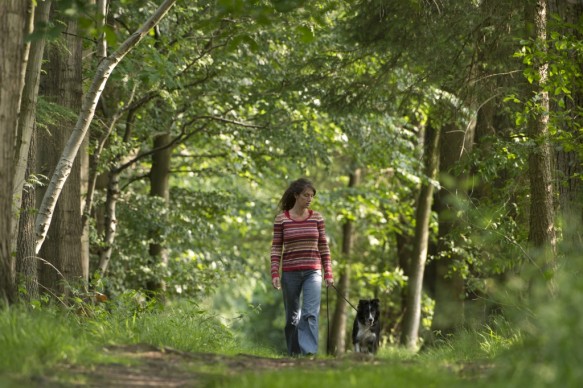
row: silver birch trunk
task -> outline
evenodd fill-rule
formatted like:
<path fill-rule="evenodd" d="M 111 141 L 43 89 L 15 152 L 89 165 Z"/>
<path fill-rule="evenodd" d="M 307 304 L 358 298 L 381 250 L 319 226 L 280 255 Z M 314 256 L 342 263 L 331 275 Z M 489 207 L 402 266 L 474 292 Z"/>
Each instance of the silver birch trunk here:
<path fill-rule="evenodd" d="M 121 171 L 117 169 L 111 169 L 108 178 L 109 178 L 106 197 L 104 223 L 105 227 L 105 235 L 103 243 L 104 247 L 99 251 L 99 270 L 103 275 L 107 270 L 111 256 L 114 239 L 115 239 L 117 223 L 116 214 L 116 206 L 119 195 L 119 176 Z"/>
<path fill-rule="evenodd" d="M 16 249 L 17 229 L 19 215 L 22 197 L 26 195 L 23 191 L 25 180 L 25 175 L 28 168 L 28 159 L 30 154 L 31 144 L 36 117 L 36 110 L 38 95 L 40 75 L 45 44 L 45 39 L 39 39 L 32 42 L 30 48 L 29 58 L 26 71 L 25 80 L 21 102 L 21 110 L 19 120 L 19 126 L 16 143 L 17 157 L 14 175 L 13 204 L 14 206 L 13 249 Z M 49 19 L 51 0 L 47 0 L 40 3 L 35 12 L 35 17 L 36 23 L 46 23 Z"/>
<path fill-rule="evenodd" d="M 69 139 L 62 153 L 61 157 L 43 198 L 35 224 L 36 242 L 36 252 L 38 253 L 44 242 L 54 211 L 59 196 L 72 168 L 73 162 L 87 132 L 94 115 L 97 104 L 109 77 L 117 65 L 166 14 L 177 0 L 165 0 L 151 17 L 114 52 L 102 61 L 97 70 L 89 90 L 85 96 L 77 122 Z"/>

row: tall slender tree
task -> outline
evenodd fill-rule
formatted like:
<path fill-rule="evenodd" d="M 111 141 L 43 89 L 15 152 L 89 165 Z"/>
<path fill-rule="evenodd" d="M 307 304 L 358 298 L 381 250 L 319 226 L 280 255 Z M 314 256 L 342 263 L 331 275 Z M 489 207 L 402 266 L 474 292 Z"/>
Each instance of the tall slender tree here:
<path fill-rule="evenodd" d="M 328 340 L 328 354 L 336 355 L 340 355 L 344 353 L 346 348 L 346 331 L 347 313 L 348 305 L 346 301 L 349 300 L 350 280 L 350 270 L 351 258 L 355 238 L 354 223 L 351 219 L 347 219 L 342 226 L 342 254 L 345 259 L 345 263 L 338 279 L 338 294 L 332 322 L 332 326 Z M 348 188 L 355 188 L 359 184 L 361 176 L 361 170 L 358 168 L 349 174 Z"/>
<path fill-rule="evenodd" d="M 439 125 L 434 126 L 428 125 L 426 129 L 427 136 L 426 147 L 424 155 L 426 179 L 422 182 L 418 196 L 415 220 L 415 232 L 413 254 L 409 267 L 410 271 L 407 289 L 407 295 L 401 340 L 401 344 L 412 350 L 417 350 L 419 343 L 419 331 L 421 316 L 423 284 L 423 280 L 429 240 L 429 227 L 435 182 L 439 167 L 439 145 L 441 129 Z"/>
<path fill-rule="evenodd" d="M 169 133 L 162 133 L 155 137 L 153 143 L 155 152 L 152 155 L 152 165 L 149 176 L 150 180 L 150 195 L 161 199 L 164 205 L 164 207 L 168 205 L 170 197 L 170 188 L 169 184 L 171 156 L 173 148 L 170 147 L 171 137 Z M 151 236 L 152 241 L 149 246 L 151 268 L 155 269 L 159 268 L 166 269 L 168 262 L 168 254 L 163 242 L 164 236 L 164 231 L 157 228 L 151 231 Z M 155 293 L 163 293 L 165 290 L 165 284 L 161 277 L 157 276 L 148 282 L 147 289 Z"/>
<path fill-rule="evenodd" d="M 569 244 L 573 244 L 572 249 L 577 250 L 583 240 L 582 228 L 583 224 L 583 185 L 583 165 L 582 161 L 583 151 L 583 140 L 577 131 L 581 128 L 583 103 L 583 82 L 577 74 L 581 74 L 581 65 L 580 61 L 581 47 L 578 51 L 571 48 L 562 50 L 550 48 L 550 55 L 557 54 L 559 58 L 563 58 L 564 62 L 555 64 L 568 69 L 560 72 L 554 76 L 568 75 L 568 79 L 559 81 L 561 85 L 566 81 L 569 95 L 559 94 L 550 108 L 562 119 L 554 120 L 559 134 L 563 134 L 564 140 L 559 140 L 556 149 L 556 190 L 558 194 L 558 214 L 561 220 L 563 233 Z M 562 39 L 570 38 L 574 42 L 583 42 L 583 30 L 579 22 L 583 16 L 583 1 L 549 1 L 549 13 L 558 16 L 561 23 L 552 30 L 558 32 Z M 559 105 L 561 101 L 564 105 L 561 109 Z M 557 84 L 551 80 L 551 86 Z"/>
<path fill-rule="evenodd" d="M 533 96 L 533 102 L 528 123 L 528 134 L 532 141 L 532 145 L 529 154 L 530 204 L 529 241 L 543 260 L 538 262 L 544 266 L 554 265 L 557 243 L 555 225 L 555 215 L 553 198 L 554 190 L 552 168 L 553 157 L 550 140 L 549 127 L 549 94 L 545 87 L 548 77 L 548 63 L 544 60 L 534 62 L 536 76 L 533 80 L 530 92 Z M 533 27 L 533 37 L 536 42 L 537 49 L 546 52 L 547 38 L 547 21 L 548 13 L 546 0 L 536 1 L 532 22 Z"/>
<path fill-rule="evenodd" d="M 36 109 L 43 54 L 46 40 L 38 37 L 31 42 L 29 60 L 27 66 L 22 100 L 18 134 L 16 143 L 17 157 L 14 178 L 13 200 L 16 210 L 13 216 L 18 225 L 13 237 L 16 254 L 16 264 L 17 280 L 24 282 L 27 298 L 32 299 L 38 298 L 38 264 L 34 250 L 34 224 L 35 192 L 36 188 L 34 184 L 30 185 L 24 184 L 36 170 L 36 133 L 35 129 Z M 35 12 L 35 24 L 41 26 L 48 22 L 51 5 L 51 0 L 47 0 L 40 3 Z"/>
<path fill-rule="evenodd" d="M 19 109 L 24 83 L 28 50 L 28 46 L 25 41 L 26 35 L 31 31 L 34 12 L 33 1 L 8 0 L 0 3 L 0 179 L 2 183 L 0 190 L 0 303 L 14 303 L 16 294 L 13 266 L 13 256 L 11 251 L 13 230 L 13 195 L 15 148 Z"/>

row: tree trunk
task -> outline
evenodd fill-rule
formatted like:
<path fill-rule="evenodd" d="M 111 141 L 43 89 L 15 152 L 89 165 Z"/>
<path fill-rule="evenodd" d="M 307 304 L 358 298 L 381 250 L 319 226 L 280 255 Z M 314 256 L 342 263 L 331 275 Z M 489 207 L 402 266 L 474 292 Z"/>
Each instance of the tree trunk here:
<path fill-rule="evenodd" d="M 12 198 L 13 190 L 16 131 L 18 124 L 18 117 L 26 67 L 27 53 L 27 46 L 24 41 L 31 24 L 31 15 L 34 9 L 31 2 L 19 0 L 5 0 L 0 2 L 0 183 L 0 213 L 3 217 L 0 217 L 0 304 L 6 303 L 10 304 L 16 301 L 16 292 L 13 269 L 13 262 L 11 248 L 12 244 L 13 218 Z"/>
<path fill-rule="evenodd" d="M 532 91 L 536 96 L 536 103 L 537 107 L 529 119 L 528 128 L 528 133 L 533 143 L 529 156 L 529 171 L 531 198 L 530 207 L 530 218 L 529 239 L 540 267 L 554 266 L 556 251 L 556 235 L 554 221 L 555 215 L 553 201 L 553 178 L 551 170 L 552 154 L 549 136 L 549 96 L 542 86 L 547 82 L 548 63 L 536 63 L 535 67 L 540 79 L 538 83 L 534 82 L 532 86 Z M 539 49 L 544 50 L 546 39 L 546 23 L 547 17 L 546 0 L 538 0 L 534 17 L 534 25 L 536 38 L 540 42 Z"/>
<path fill-rule="evenodd" d="M 429 233 L 429 227 L 434 188 L 433 182 L 436 178 L 439 166 L 439 148 L 440 128 L 427 127 L 427 139 L 425 157 L 426 178 L 421 185 L 416 212 L 415 237 L 413 255 L 410 265 L 410 274 L 407 287 L 407 302 L 405 310 L 401 340 L 401 344 L 412 350 L 417 350 L 418 344 L 422 302 L 422 289 L 425 265 L 427 256 Z"/>
<path fill-rule="evenodd" d="M 471 119 L 464 129 L 453 123 L 446 126 L 442 131 L 442 139 L 440 143 L 440 165 L 441 177 L 440 182 L 445 189 L 439 191 L 435 197 L 434 209 L 437 213 L 439 222 L 437 248 L 439 252 L 446 252 L 440 258 L 432 262 L 434 278 L 433 283 L 433 295 L 435 302 L 434 316 L 432 323 L 432 330 L 445 334 L 452 333 L 464 323 L 465 317 L 464 311 L 465 283 L 459 271 L 451 272 L 452 264 L 457 260 L 464 260 L 451 251 L 446 242 L 452 238 L 450 234 L 458 219 L 456 215 L 458 209 L 455 208 L 455 197 L 467 198 L 466 178 L 467 180 L 467 172 L 457 176 L 453 171 L 455 166 L 471 152 L 474 140 L 475 121 Z M 474 108 L 470 101 L 470 109 Z M 463 120 L 453 120 L 454 123 Z"/>
<path fill-rule="evenodd" d="M 150 30 L 158 23 L 177 0 L 165 0 L 150 18 L 113 53 L 102 61 L 98 67 L 92 83 L 83 101 L 83 105 L 76 124 L 63 151 L 40 206 L 38 215 L 35 224 L 36 242 L 36 252 L 40 251 L 46 237 L 56 204 L 65 183 L 71 171 L 74 160 L 92 121 L 97 103 L 112 71 L 131 49 L 135 47 Z"/>
<path fill-rule="evenodd" d="M 16 266 L 17 279 L 23 284 L 26 291 L 24 297 L 25 301 L 38 300 L 39 296 L 38 275 L 38 269 L 39 267 L 35 252 L 34 224 L 35 202 L 35 185 L 31 184 L 26 186 L 22 194 L 17 243 Z M 24 178 L 27 180 L 31 172 L 35 170 L 36 162 L 36 136 L 34 130 L 29 140 L 29 155 L 27 159 L 28 166 Z"/>
<path fill-rule="evenodd" d="M 41 265 L 40 281 L 43 286 L 57 294 L 67 294 L 69 290 L 66 284 L 75 287 L 83 285 L 85 281 L 81 259 L 81 168 L 79 160 L 72 166 L 70 177 L 55 208 L 55 214 L 47 243 L 39 256 L 52 265 Z M 70 21 L 67 26 L 63 44 L 68 49 L 64 50 L 58 43 L 47 46 L 46 74 L 41 80 L 41 93 L 49 100 L 74 112 L 79 110 L 82 97 L 82 43 L 76 22 Z M 63 149 L 70 134 L 68 130 L 72 125 L 62 121 L 57 124 L 49 126 L 49 131 L 39 134 L 39 145 L 42 144 L 39 159 L 43 170 L 48 177 L 58 163 L 58 151 Z M 53 7 L 52 19 L 60 17 L 58 8 Z M 48 143 L 53 147 L 45 147 Z"/>
<path fill-rule="evenodd" d="M 566 151 L 564 146 L 560 144 L 555 154 L 557 175 L 556 180 L 558 195 L 558 210 L 562 225 L 562 231 L 566 247 L 575 252 L 579 252 L 583 239 L 583 179 L 583 164 L 577 151 Z M 576 26 L 583 16 L 583 1 L 573 2 L 568 2 L 556 0 L 550 0 L 549 5 L 549 12 L 558 15 L 562 21 Z M 580 123 L 582 119 L 579 113 L 583 102 L 583 91 L 578 83 L 571 83 L 571 98 L 563 98 L 565 105 L 565 111 L 570 112 L 568 120 L 572 123 Z M 579 41 L 583 40 L 583 36 L 572 28 L 564 33 L 574 36 Z M 574 133 L 573 139 L 576 143 L 574 148 L 579 150 L 583 147 L 580 136 Z M 566 127 L 562 129 L 567 132 L 575 132 L 572 127 Z M 578 58 L 571 58 L 573 62 Z M 580 71 L 583 69 L 580 63 Z"/>
<path fill-rule="evenodd" d="M 171 138 L 170 134 L 167 133 L 156 136 L 154 140 L 153 150 L 157 150 L 152 155 L 152 165 L 149 176 L 150 178 L 150 195 L 161 198 L 167 206 L 169 198 L 169 176 L 172 147 L 167 146 L 171 143 Z M 150 260 L 153 276 L 147 283 L 146 288 L 153 293 L 162 295 L 165 290 L 165 282 L 160 277 L 158 267 L 166 268 L 168 262 L 168 258 L 166 250 L 163 244 L 165 234 L 163 230 L 156 229 L 151 231 L 151 236 L 152 242 L 149 247 Z"/>
<path fill-rule="evenodd" d="M 343 226 L 343 235 L 342 254 L 345 259 L 345 264 L 338 280 L 338 295 L 336 299 L 336 304 L 332 324 L 327 352 L 333 355 L 340 355 L 344 353 L 346 348 L 346 333 L 347 311 L 348 305 L 346 300 L 349 300 L 350 272 L 351 257 L 354 240 L 353 222 L 350 220 L 346 220 Z M 356 169 L 353 173 L 350 174 L 348 187 L 353 188 L 359 185 L 361 173 L 360 169 Z"/>
<path fill-rule="evenodd" d="M 106 273 L 110 260 L 117 227 L 116 210 L 116 206 L 119 195 L 119 176 L 121 171 L 116 168 L 110 170 L 108 177 L 108 182 L 106 200 L 104 222 L 105 236 L 103 242 L 104 246 L 100 251 L 99 255 L 100 259 L 99 264 L 99 270 L 102 274 Z"/>
<path fill-rule="evenodd" d="M 80 161 L 81 159 L 81 193 L 83 199 L 81 205 L 81 226 L 82 230 L 81 245 L 81 260 L 84 279 L 90 279 L 90 239 L 89 235 L 90 231 L 88 220 L 92 211 L 93 195 L 95 187 L 96 172 L 99 155 L 95 155 L 95 148 L 91 156 L 87 153 L 90 136 L 85 136 L 81 148 Z M 91 2 L 96 5 L 96 27 L 99 31 L 103 31 L 106 24 L 108 9 L 108 0 L 92 0 Z M 99 37 L 97 41 L 93 58 L 93 62 L 97 64 L 107 57 L 107 42 L 105 36 L 105 32 L 102 32 Z"/>
<path fill-rule="evenodd" d="M 456 215 L 458 209 L 455 208 L 455 197 L 467 198 L 466 182 L 467 178 L 467 171 L 458 174 L 454 173 L 454 167 L 460 163 L 473 149 L 476 122 L 474 118 L 464 116 L 464 109 L 451 106 L 453 120 L 442 129 L 439 154 L 440 182 L 445 189 L 439 191 L 435 197 L 434 210 L 438 213 L 439 226 L 437 250 L 444 253 L 440 258 L 432 262 L 434 278 L 433 287 L 435 306 L 432 324 L 432 329 L 444 333 L 452 333 L 464 323 L 465 317 L 464 310 L 465 288 L 465 282 L 459 271 L 451 271 L 452 265 L 455 261 L 463 259 L 451 251 L 447 243 L 451 231 L 455 226 L 458 219 Z M 473 112 L 476 108 L 474 85 L 470 84 L 468 88 L 470 94 L 465 99 L 463 107 Z M 463 126 L 455 123 L 463 122 Z M 473 73 L 478 70 L 469 70 Z"/>
<path fill-rule="evenodd" d="M 21 102 L 21 109 L 19 119 L 19 128 L 17 134 L 16 149 L 18 152 L 15 167 L 14 178 L 13 201 L 15 208 L 14 212 L 13 247 L 15 247 L 17 234 L 16 229 L 18 225 L 18 218 L 25 181 L 25 172 L 29 168 L 27 160 L 30 154 L 31 143 L 31 139 L 36 118 L 36 108 L 38 95 L 40 75 L 45 44 L 46 39 L 37 39 L 32 42 L 30 48 L 29 58 L 26 70 L 25 81 Z M 47 0 L 40 3 L 35 12 L 35 17 L 36 23 L 44 23 L 48 22 L 51 5 L 51 0 Z"/>

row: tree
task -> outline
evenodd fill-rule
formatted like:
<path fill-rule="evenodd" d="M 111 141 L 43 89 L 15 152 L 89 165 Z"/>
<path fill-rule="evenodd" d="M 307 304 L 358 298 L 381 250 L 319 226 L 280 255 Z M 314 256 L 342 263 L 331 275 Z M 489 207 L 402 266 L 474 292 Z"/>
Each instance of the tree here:
<path fill-rule="evenodd" d="M 170 192 L 169 188 L 170 168 L 172 149 L 170 145 L 171 137 L 169 133 L 164 133 L 154 137 L 153 146 L 157 151 L 152 154 L 152 165 L 149 176 L 150 180 L 150 195 L 161 199 L 166 207 L 169 202 Z M 168 260 L 168 254 L 164 245 L 164 235 L 163 230 L 152 230 L 151 241 L 149 248 L 151 264 L 151 268 L 167 268 Z M 147 290 L 156 293 L 161 293 L 165 291 L 165 283 L 159 278 L 154 277 L 147 283 Z M 160 217 L 165 218 L 162 213 Z"/>
<path fill-rule="evenodd" d="M 64 30 L 59 39 L 48 44 L 45 51 L 45 71 L 40 81 L 40 93 L 45 100 L 66 113 L 65 118 L 48 124 L 46 129 L 38 132 L 38 171 L 45 176 L 50 176 L 58 162 L 59 151 L 63 149 L 71 133 L 75 115 L 79 111 L 83 93 L 82 86 L 82 39 L 77 20 L 66 18 L 62 3 L 56 1 L 51 8 L 51 18 L 56 24 L 64 26 Z M 44 289 L 59 295 L 69 293 L 70 289 L 64 287 L 65 283 L 75 286 L 83 285 L 87 280 L 83 273 L 81 258 L 81 169 L 80 158 L 77 158 L 71 168 L 69 178 L 64 186 L 60 199 L 56 204 L 47 242 L 38 253 L 46 265 L 40 265 L 40 282 Z M 44 194 L 44 190 L 38 190 L 39 198 Z"/>
<path fill-rule="evenodd" d="M 556 131 L 553 137 L 556 148 L 556 172 L 555 187 L 558 193 L 558 212 L 564 237 L 569 244 L 573 244 L 572 249 L 576 250 L 578 245 L 582 241 L 581 228 L 583 224 L 583 181 L 581 177 L 583 173 L 583 142 L 580 135 L 583 100 L 583 82 L 580 76 L 580 68 L 578 64 L 583 46 L 582 42 L 583 30 L 580 21 L 583 14 L 583 2 L 560 2 L 550 1 L 549 6 L 550 15 L 559 19 L 551 22 L 547 36 L 548 46 L 548 61 L 553 65 L 546 88 L 554 98 L 551 102 L 550 110 L 550 124 Z"/>
<path fill-rule="evenodd" d="M 552 155 L 549 130 L 549 93 L 544 87 L 548 78 L 548 63 L 543 60 L 534 62 L 534 75 L 531 92 L 533 96 L 533 102 L 528 123 L 528 134 L 532 143 L 529 155 L 529 169 L 531 200 L 530 205 L 529 241 L 535 249 L 541 250 L 538 254 L 542 255 L 541 263 L 545 267 L 549 265 L 554 266 L 556 250 L 555 214 L 553 200 L 553 175 L 551 169 L 553 155 Z M 547 0 L 537 0 L 533 16 L 534 28 L 533 32 L 538 50 L 546 52 L 547 18 Z"/>
<path fill-rule="evenodd" d="M 34 12 L 33 2 L 14 0 L 0 2 L 0 56 L 2 63 L 0 67 L 0 119 L 0 180 L 2 184 L 0 190 L 0 251 L 0 303 L 14 303 L 16 296 L 11 248 L 13 231 L 13 210 L 12 205 L 14 176 L 15 145 L 18 123 L 18 119 L 28 53 L 28 46 L 25 42 L 26 34 L 31 31 Z"/>
<path fill-rule="evenodd" d="M 342 247 L 341 252 L 346 261 L 342 271 L 337 281 L 339 294 L 337 299 L 332 322 L 332 328 L 328 339 L 329 343 L 327 345 L 328 354 L 339 355 L 344 353 L 346 346 L 346 342 L 347 302 L 349 297 L 350 281 L 350 258 L 353 253 L 353 247 L 355 238 L 354 233 L 354 221 L 348 218 L 344 223 L 342 229 Z M 359 184 L 361 171 L 357 169 L 349 175 L 349 181 L 348 188 L 354 188 Z"/>
<path fill-rule="evenodd" d="M 434 126 L 427 125 L 427 135 L 426 150 L 424 154 L 426 179 L 422 182 L 418 197 L 415 221 L 415 232 L 413 252 L 410 264 L 410 270 L 407 288 L 407 298 L 403 323 L 403 330 L 401 340 L 401 344 L 412 350 L 418 349 L 419 330 L 421 315 L 423 279 L 429 240 L 429 225 L 433 200 L 433 193 L 439 167 L 439 144 L 441 128 L 439 124 Z"/>
<path fill-rule="evenodd" d="M 25 171 L 27 168 L 27 160 L 29 153 L 31 139 L 36 118 L 36 108 L 37 104 L 39 83 L 42 61 L 46 39 L 37 31 L 34 32 L 38 32 L 31 42 L 29 58 L 27 65 L 19 119 L 19 127 L 16 140 L 17 159 L 15 164 L 13 198 L 15 209 L 14 222 L 17 224 L 22 191 L 25 184 Z M 41 29 L 45 26 L 49 19 L 49 14 L 51 7 L 51 0 L 47 0 L 40 3 L 36 10 L 35 20 L 36 30 Z"/>
<path fill-rule="evenodd" d="M 27 67 L 23 93 L 18 135 L 16 146 L 18 153 L 15 172 L 15 184 L 13 200 L 18 209 L 14 217 L 19 223 L 16 233 L 17 241 L 15 246 L 17 281 L 23 281 L 26 291 L 26 299 L 31 300 L 38 298 L 38 261 L 36 257 L 34 246 L 34 215 L 36 192 L 35 194 L 36 184 L 26 184 L 36 171 L 36 136 L 35 125 L 41 67 L 46 38 L 37 36 L 31 43 L 30 56 Z M 38 27 L 45 25 L 49 19 L 51 0 L 47 0 L 40 3 L 35 12 L 35 22 Z"/>
<path fill-rule="evenodd" d="M 176 0 L 165 0 L 145 23 L 133 34 L 113 53 L 103 60 L 98 67 L 91 86 L 84 98 L 81 110 L 77 122 L 60 158 L 43 198 L 35 224 L 35 230 L 37 239 L 36 252 L 40 251 L 48 230 L 58 198 L 71 171 L 74 160 L 86 134 L 94 114 L 97 103 L 112 71 L 131 49 L 135 47 L 142 39 L 164 16 L 174 4 Z"/>

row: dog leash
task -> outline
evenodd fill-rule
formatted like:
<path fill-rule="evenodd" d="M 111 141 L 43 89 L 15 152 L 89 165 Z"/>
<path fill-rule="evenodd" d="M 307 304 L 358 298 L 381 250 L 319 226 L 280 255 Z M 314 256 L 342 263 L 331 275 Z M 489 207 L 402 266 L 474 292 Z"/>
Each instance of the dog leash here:
<path fill-rule="evenodd" d="M 329 302 L 329 296 L 328 291 L 329 287 L 326 287 L 326 302 L 327 324 L 327 353 L 331 355 L 330 342 L 330 333 Z M 351 306 L 354 310 L 358 312 L 357 308 L 355 308 L 353 304 L 345 298 L 335 286 L 336 285 L 332 284 L 331 287 L 333 287 L 336 291 L 339 296 Z"/>
<path fill-rule="evenodd" d="M 345 298 L 335 286 L 336 285 L 332 284 L 331 287 L 333 287 L 336 291 L 338 295 L 342 297 L 342 299 L 348 303 L 355 311 L 358 311 L 356 307 Z"/>

